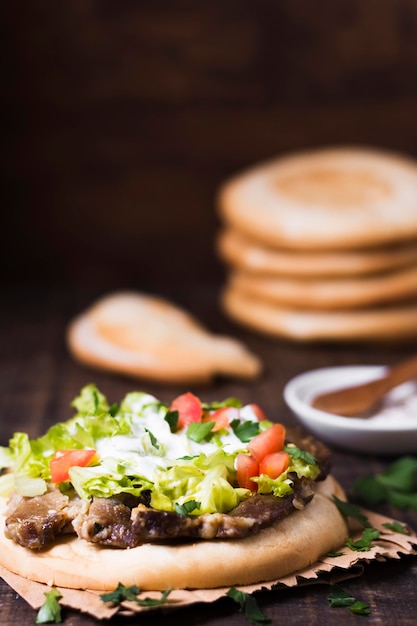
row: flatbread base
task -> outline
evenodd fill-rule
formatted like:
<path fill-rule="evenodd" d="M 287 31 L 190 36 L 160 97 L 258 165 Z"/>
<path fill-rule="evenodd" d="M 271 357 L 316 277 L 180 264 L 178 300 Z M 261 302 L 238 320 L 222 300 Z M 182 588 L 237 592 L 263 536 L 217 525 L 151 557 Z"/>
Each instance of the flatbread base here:
<path fill-rule="evenodd" d="M 341 546 L 349 534 L 346 522 L 332 500 L 333 495 L 344 498 L 343 489 L 331 476 L 317 486 L 317 491 L 311 503 L 277 524 L 245 539 L 204 541 L 175 545 L 147 544 L 128 550 L 101 548 L 70 535 L 48 550 L 35 552 L 18 545 L 4 536 L 4 527 L 7 505 L 4 498 L 0 498 L 0 564 L 10 571 L 31 580 L 61 587 L 100 590 L 104 591 L 116 588 L 119 582 L 128 585 L 134 584 L 143 590 L 163 590 L 171 587 L 181 589 L 211 588 L 255 583 L 276 579 L 311 565 L 322 555 Z"/>

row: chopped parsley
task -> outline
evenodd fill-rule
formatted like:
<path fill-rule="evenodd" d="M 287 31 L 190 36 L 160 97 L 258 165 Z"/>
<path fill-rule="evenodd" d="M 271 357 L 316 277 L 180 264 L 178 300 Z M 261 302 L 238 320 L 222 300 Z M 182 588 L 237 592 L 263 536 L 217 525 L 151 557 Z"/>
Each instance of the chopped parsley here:
<path fill-rule="evenodd" d="M 241 611 L 250 622 L 256 626 L 262 626 L 271 621 L 264 614 L 259 607 L 253 595 L 241 591 L 232 586 L 226 594 L 226 595 L 233 600 L 239 605 Z"/>
<path fill-rule="evenodd" d="M 354 541 L 350 538 L 346 539 L 346 544 L 351 550 L 358 551 L 362 552 L 370 550 L 372 542 L 379 538 L 380 532 L 373 528 L 368 527 L 364 529 L 361 539 Z"/>
<path fill-rule="evenodd" d="M 240 420 L 232 420 L 230 425 L 235 435 L 239 438 L 242 443 L 247 443 L 255 436 L 260 433 L 260 426 L 259 422 L 245 421 L 241 422 Z"/>
<path fill-rule="evenodd" d="M 121 583 L 119 583 L 116 589 L 107 593 L 101 594 L 100 597 L 104 602 L 109 602 L 115 605 L 120 604 L 124 601 L 132 601 L 142 607 L 154 607 L 162 605 L 166 603 L 168 597 L 172 590 L 170 588 L 162 592 L 161 593 L 161 597 L 157 599 L 148 598 L 146 597 L 142 599 L 137 597 L 143 592 L 136 585 L 126 586 Z"/>
<path fill-rule="evenodd" d="M 115 417 L 116 416 L 118 412 L 120 407 L 119 403 L 114 403 L 110 406 L 109 411 L 110 415 L 113 417 Z"/>
<path fill-rule="evenodd" d="M 303 450 L 299 448 L 293 444 L 287 445 L 289 446 L 284 446 L 284 450 L 295 460 L 299 459 L 305 462 L 310 465 L 318 465 L 318 461 L 312 454 L 307 451 Z"/>
<path fill-rule="evenodd" d="M 179 414 L 178 410 L 171 410 L 173 411 L 168 410 L 164 418 L 166 420 L 170 427 L 171 432 L 174 432 L 177 428 L 179 416 Z"/>
<path fill-rule="evenodd" d="M 333 496 L 333 500 L 339 510 L 345 517 L 354 519 L 360 523 L 366 528 L 371 528 L 371 525 L 368 519 L 361 511 L 360 507 L 352 503 L 341 500 L 336 496 Z"/>
<path fill-rule="evenodd" d="M 330 590 L 330 592 L 327 598 L 329 602 L 330 607 L 346 607 L 353 613 L 364 615 L 369 615 L 371 612 L 369 606 L 364 602 L 357 600 L 337 584 L 332 584 Z"/>
<path fill-rule="evenodd" d="M 181 515 L 185 516 L 191 513 L 195 510 L 197 509 L 197 510 L 201 508 L 201 503 L 194 500 L 190 500 L 182 504 L 176 503 L 175 502 L 174 509 L 175 507 L 175 512 Z"/>
<path fill-rule="evenodd" d="M 52 588 L 50 592 L 45 592 L 44 595 L 46 599 L 44 603 L 40 608 L 37 614 L 35 621 L 36 624 L 53 623 L 61 623 L 61 607 L 59 603 L 59 599 L 61 599 L 62 595 L 56 588 Z"/>
<path fill-rule="evenodd" d="M 149 436 L 151 443 L 154 448 L 159 449 L 160 447 L 159 443 L 157 439 L 149 429 L 145 428 L 145 430 Z"/>
<path fill-rule="evenodd" d="M 364 502 L 371 505 L 386 503 L 400 509 L 410 509 L 417 510 L 417 490 L 416 486 L 417 466 L 417 457 L 405 456 L 399 459 L 390 465 L 384 472 L 373 475 L 366 476 L 359 479 L 354 483 L 353 488 L 354 493 Z"/>
<path fill-rule="evenodd" d="M 392 521 L 394 522 L 387 522 L 382 524 L 382 526 L 394 532 L 406 535 L 409 535 L 410 533 L 406 526 L 396 521 Z"/>

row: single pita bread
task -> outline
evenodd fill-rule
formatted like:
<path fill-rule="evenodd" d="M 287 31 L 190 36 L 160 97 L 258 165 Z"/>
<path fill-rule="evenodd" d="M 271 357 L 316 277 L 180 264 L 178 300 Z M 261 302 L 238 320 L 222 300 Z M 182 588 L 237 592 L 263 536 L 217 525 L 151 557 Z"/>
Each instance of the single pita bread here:
<path fill-rule="evenodd" d="M 348 147 L 324 149 L 291 155 L 258 166 L 243 173 L 225 184 L 219 193 L 219 206 L 221 214 L 227 224 L 265 244 L 301 249 L 327 250 L 377 246 L 415 239 L 417 235 L 417 165 L 413 159 L 381 151 Z"/>
<path fill-rule="evenodd" d="M 229 278 L 230 287 L 250 297 L 256 298 L 280 305 L 310 309 L 345 309 L 371 306 L 381 304 L 398 302 L 417 298 L 417 266 L 393 272 L 358 278 L 307 279 L 261 276 L 240 271 L 233 272 Z"/>
<path fill-rule="evenodd" d="M 417 336 L 417 303 L 366 309 L 329 311 L 319 310 L 290 308 L 249 296 L 240 291 L 229 286 L 223 291 L 221 304 L 225 312 L 237 322 L 268 335 L 302 341 L 328 341 L 396 342 L 415 340 Z"/>
<path fill-rule="evenodd" d="M 75 358 L 85 365 L 138 378 L 144 378 L 166 383 L 185 383 L 208 382 L 216 375 L 233 376 L 247 378 L 257 377 L 261 370 L 261 364 L 258 358 L 247 350 L 242 344 L 233 338 L 211 334 L 188 313 L 163 299 L 136 292 L 119 292 L 103 297 L 71 322 L 68 328 L 67 339 L 69 350 Z"/>
<path fill-rule="evenodd" d="M 291 276 L 303 278 L 312 277 L 349 276 L 375 273 L 392 270 L 410 265 L 417 265 L 417 242 L 382 248 L 353 250 L 331 250 L 324 252 L 319 251 L 293 250 L 280 247 L 263 246 L 255 240 L 240 233 L 236 229 L 226 228 L 217 236 L 216 246 L 219 257 L 234 268 L 261 275 L 280 276 Z"/>
<path fill-rule="evenodd" d="M 115 589 L 119 583 L 126 585 L 136 585 L 143 590 L 163 590 L 169 588 L 211 588 L 253 583 L 276 579 L 311 565 L 322 555 L 341 546 L 348 535 L 347 524 L 332 500 L 333 494 L 344 500 L 344 494 L 339 484 L 330 475 L 324 482 L 317 484 L 317 492 L 311 502 L 302 510 L 296 511 L 286 519 L 249 537 L 242 539 L 204 541 L 174 545 L 158 544 L 144 544 L 130 550 L 103 548 L 71 536 L 47 550 L 35 552 L 18 545 L 4 535 L 6 500 L 0 497 L 0 564 L 10 571 L 31 580 L 68 588 L 107 590 Z"/>

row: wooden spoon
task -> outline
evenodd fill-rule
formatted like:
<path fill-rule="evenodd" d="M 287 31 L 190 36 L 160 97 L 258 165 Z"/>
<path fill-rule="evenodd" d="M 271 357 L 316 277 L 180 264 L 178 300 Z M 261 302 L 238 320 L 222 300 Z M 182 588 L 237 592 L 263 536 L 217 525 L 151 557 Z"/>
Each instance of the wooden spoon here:
<path fill-rule="evenodd" d="M 375 380 L 357 385 L 328 392 L 317 395 L 311 403 L 313 407 L 326 412 L 347 417 L 367 417 L 367 413 L 372 409 L 376 407 L 386 393 L 402 383 L 413 379 L 417 377 L 417 355 L 389 368 L 383 376 Z"/>

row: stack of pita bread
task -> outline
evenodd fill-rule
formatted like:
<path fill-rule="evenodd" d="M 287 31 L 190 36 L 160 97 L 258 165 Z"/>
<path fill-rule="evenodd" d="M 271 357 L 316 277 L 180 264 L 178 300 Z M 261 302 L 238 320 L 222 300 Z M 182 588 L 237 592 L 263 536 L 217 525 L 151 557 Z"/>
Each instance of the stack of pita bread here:
<path fill-rule="evenodd" d="M 380 341 L 397 341 L 417 338 L 417 162 L 408 157 L 378 150 L 350 147 L 324 149 L 289 155 L 251 169 L 226 182 L 219 193 L 219 209 L 224 226 L 217 239 L 217 251 L 227 268 L 227 279 L 221 302 L 224 311 L 236 321 L 269 335 L 302 341 Z"/>

